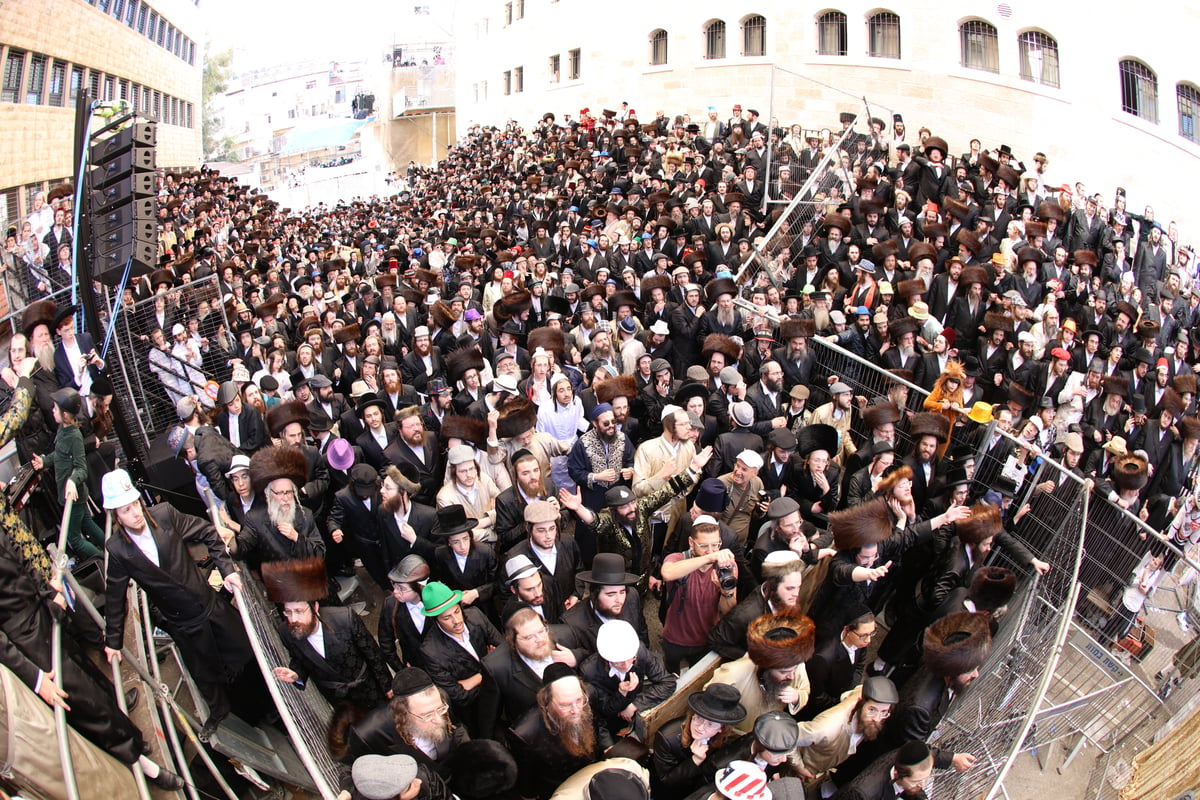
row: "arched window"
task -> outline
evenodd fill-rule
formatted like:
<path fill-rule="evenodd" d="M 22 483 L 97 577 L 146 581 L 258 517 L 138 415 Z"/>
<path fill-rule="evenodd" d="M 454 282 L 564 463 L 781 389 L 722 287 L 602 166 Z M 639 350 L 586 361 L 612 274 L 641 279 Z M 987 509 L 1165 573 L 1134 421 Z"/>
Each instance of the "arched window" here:
<path fill-rule="evenodd" d="M 704 29 L 704 58 L 709 59 L 722 59 L 726 57 L 726 23 L 721 20 L 713 20 Z"/>
<path fill-rule="evenodd" d="M 658 29 L 651 34 L 650 39 L 650 65 L 663 65 L 667 64 L 668 58 L 668 33 L 662 29 Z"/>
<path fill-rule="evenodd" d="M 1177 98 L 1179 121 L 1179 131 L 1181 136 L 1193 142 L 1200 141 L 1197 136 L 1197 116 L 1200 111 L 1200 90 L 1191 84 L 1178 83 L 1177 88 Z"/>
<path fill-rule="evenodd" d="M 817 28 L 818 54 L 830 56 L 847 56 L 847 19 L 845 14 L 839 11 L 825 11 L 817 17 Z"/>
<path fill-rule="evenodd" d="M 766 55 L 766 18 L 760 15 L 752 15 L 745 18 L 742 23 L 742 55 L 746 57 L 760 57 Z"/>
<path fill-rule="evenodd" d="M 1037 31 L 1028 31 L 1021 34 L 1019 38 L 1020 64 L 1020 74 L 1023 79 L 1058 88 L 1059 82 L 1058 48 L 1056 40 L 1047 34 Z"/>
<path fill-rule="evenodd" d="M 900 20 L 899 16 L 891 12 L 881 11 L 869 16 L 867 21 L 868 33 L 868 55 L 874 57 L 899 59 L 901 55 Z"/>
<path fill-rule="evenodd" d="M 961 59 L 963 67 L 999 73 L 997 32 L 995 27 L 983 20 L 969 20 L 960 25 Z"/>
<path fill-rule="evenodd" d="M 1158 123 L 1157 98 L 1157 79 L 1154 72 L 1144 64 L 1135 60 L 1127 59 L 1119 62 L 1122 107 L 1124 111 L 1154 123 Z"/>

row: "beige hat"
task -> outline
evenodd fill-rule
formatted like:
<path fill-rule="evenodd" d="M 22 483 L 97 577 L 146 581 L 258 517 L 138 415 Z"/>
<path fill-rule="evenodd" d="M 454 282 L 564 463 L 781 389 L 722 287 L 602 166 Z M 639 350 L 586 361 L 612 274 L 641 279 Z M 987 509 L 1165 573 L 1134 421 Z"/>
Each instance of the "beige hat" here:
<path fill-rule="evenodd" d="M 1127 444 L 1124 437 L 1116 436 L 1103 445 L 1103 449 L 1112 456 L 1120 457 L 1128 454 L 1127 448 Z"/>
<path fill-rule="evenodd" d="M 909 316 L 918 321 L 925 321 L 930 317 L 928 304 L 923 301 L 915 301 L 908 310 Z"/>
<path fill-rule="evenodd" d="M 447 456 L 449 464 L 453 466 L 463 463 L 474 461 L 475 455 L 474 449 L 468 445 L 461 444 L 449 449 Z"/>

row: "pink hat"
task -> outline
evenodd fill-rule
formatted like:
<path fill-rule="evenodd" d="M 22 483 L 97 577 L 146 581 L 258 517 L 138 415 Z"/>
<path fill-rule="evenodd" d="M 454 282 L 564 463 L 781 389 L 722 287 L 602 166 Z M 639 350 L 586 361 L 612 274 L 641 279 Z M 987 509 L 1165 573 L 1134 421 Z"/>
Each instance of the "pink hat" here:
<path fill-rule="evenodd" d="M 327 460 L 330 466 L 341 471 L 348 471 L 355 463 L 355 454 L 351 443 L 343 438 L 337 438 L 330 443 L 327 450 Z"/>

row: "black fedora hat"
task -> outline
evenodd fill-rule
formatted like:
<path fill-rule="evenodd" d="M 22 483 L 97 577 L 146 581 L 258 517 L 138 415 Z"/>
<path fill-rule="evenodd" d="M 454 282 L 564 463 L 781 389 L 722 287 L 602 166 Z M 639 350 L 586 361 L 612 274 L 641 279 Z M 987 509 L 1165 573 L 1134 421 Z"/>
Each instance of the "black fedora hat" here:
<path fill-rule="evenodd" d="M 677 390 L 675 394 L 675 404 L 682 406 L 686 406 L 687 401 L 693 397 L 702 397 L 706 402 L 711 393 L 710 388 L 703 383 L 693 381 L 689 381 L 682 384 Z"/>
<path fill-rule="evenodd" d="M 467 517 L 463 506 L 459 504 L 452 504 L 437 509 L 437 522 L 431 533 L 435 536 L 442 537 L 449 537 L 456 534 L 472 530 L 479 524 L 477 519 Z"/>
<path fill-rule="evenodd" d="M 626 572 L 624 566 L 624 559 L 620 554 L 612 553 L 602 553 L 596 555 L 593 560 L 592 570 L 581 572 L 577 577 L 586 583 L 598 585 L 629 585 L 636 584 L 640 577 Z"/>
<path fill-rule="evenodd" d="M 368 407 L 377 406 L 384 412 L 386 421 L 386 416 L 387 406 L 385 400 L 374 392 L 368 392 L 360 397 L 355 407 L 355 413 L 361 420 L 365 411 Z"/>
<path fill-rule="evenodd" d="M 688 706 L 696 714 L 708 720 L 726 725 L 735 725 L 744 721 L 747 715 L 747 710 L 740 702 L 740 692 L 731 685 L 720 683 L 713 683 L 700 692 L 693 692 L 688 698 Z"/>

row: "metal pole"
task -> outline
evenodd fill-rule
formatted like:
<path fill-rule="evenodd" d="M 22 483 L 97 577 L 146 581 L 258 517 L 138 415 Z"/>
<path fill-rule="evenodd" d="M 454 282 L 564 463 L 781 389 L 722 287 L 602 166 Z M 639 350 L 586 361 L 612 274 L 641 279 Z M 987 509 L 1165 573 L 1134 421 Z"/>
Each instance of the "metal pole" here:
<path fill-rule="evenodd" d="M 768 110 L 768 125 L 767 148 L 764 173 L 764 196 L 761 210 L 765 217 L 769 207 L 770 197 L 771 170 L 773 150 L 773 138 L 771 134 L 770 122 L 774 115 L 775 74 L 775 67 L 772 63 L 771 70 Z"/>
<path fill-rule="evenodd" d="M 66 716 L 66 710 L 61 701 L 57 700 L 53 704 L 53 709 L 61 768 L 68 800 L 79 800 L 78 788 L 75 781 L 75 774 L 69 738 L 69 728 Z M 58 556 L 55 563 L 56 571 L 60 577 L 65 571 L 66 561 L 65 548 L 70 516 L 75 501 L 67 499 L 64 506 L 58 541 Z M 52 677 L 62 685 L 62 624 L 56 617 L 53 626 L 52 651 Z M 51 680 L 49 676 L 43 675 L 42 680 Z"/>

